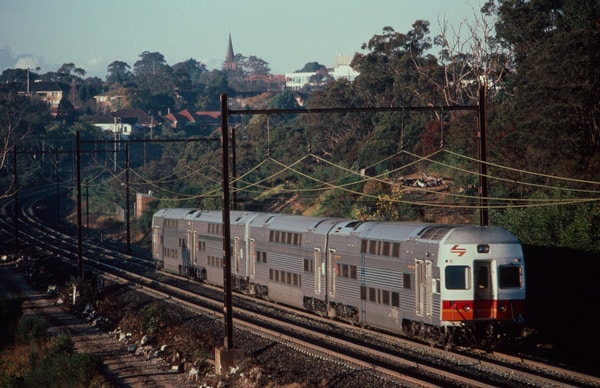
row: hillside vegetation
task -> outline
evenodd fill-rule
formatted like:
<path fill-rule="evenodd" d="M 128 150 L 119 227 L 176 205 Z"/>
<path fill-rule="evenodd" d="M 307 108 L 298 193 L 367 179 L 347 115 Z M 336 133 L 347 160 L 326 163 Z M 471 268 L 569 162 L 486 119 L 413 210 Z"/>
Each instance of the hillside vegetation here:
<path fill-rule="evenodd" d="M 341 80 L 322 83 L 303 91 L 267 92 L 248 99 L 236 93 L 246 74 L 211 71 L 193 60 L 170 67 L 159 53 L 142 53 L 131 74 L 128 64 L 114 63 L 102 88 L 125 91 L 125 103 L 159 114 L 159 110 L 188 108 L 192 110 L 218 110 L 220 93 L 227 92 L 233 108 L 258 109 L 337 108 L 332 113 L 243 114 L 228 118 L 235 135 L 235 165 L 231 165 L 233 206 L 242 209 L 359 218 L 479 223 L 481 183 L 480 127 L 476 109 L 453 109 L 449 107 L 476 107 L 484 90 L 487 128 L 487 174 L 490 223 L 505 226 L 527 244 L 600 251 L 599 161 L 600 133 L 600 0 L 487 1 L 473 25 L 447 28 L 438 36 L 430 36 L 429 21 L 417 20 L 405 34 L 387 26 L 365 42 L 351 64 L 360 74 L 354 81 Z M 134 224 L 135 229 L 148 233 L 153 210 L 167 206 L 221 209 L 222 158 L 219 127 L 202 131 L 194 125 L 176 129 L 166 125 L 154 130 L 151 138 L 171 143 L 132 143 L 128 179 L 121 147 L 117 152 L 108 145 L 86 144 L 82 164 L 90 211 L 98 217 L 126 208 L 125 186 L 136 192 L 152 192 L 157 199 Z M 101 139 L 84 114 L 55 125 L 42 125 L 34 105 L 22 120 L 37 132 L 35 141 L 21 139 L 20 147 L 41 147 L 41 140 L 66 148 L 77 130 L 85 140 Z M 48 187 L 54 183 L 52 161 L 29 158 L 23 164 L 22 182 L 39 182 L 40 176 L 49 176 Z M 67 68 L 57 75 L 74 77 L 88 93 L 93 82 L 75 77 L 74 69 Z M 343 111 L 350 108 L 399 107 L 387 112 Z M 63 169 L 57 180 L 67 179 L 67 155 L 57 154 Z M 4 187 L 11 188 L 11 174 L 1 176 Z M 440 107 L 436 109 L 411 110 L 415 107 Z M 263 62 L 260 72 L 269 72 Z"/>

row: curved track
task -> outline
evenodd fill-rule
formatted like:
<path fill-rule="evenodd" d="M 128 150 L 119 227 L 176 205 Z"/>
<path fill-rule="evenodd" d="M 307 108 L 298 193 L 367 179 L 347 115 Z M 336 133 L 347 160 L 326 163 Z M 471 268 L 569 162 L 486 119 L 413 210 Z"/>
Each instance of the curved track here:
<path fill-rule="evenodd" d="M 600 386 L 600 379 L 566 370 L 495 354 L 469 353 L 460 354 L 444 351 L 383 334 L 323 319 L 279 306 L 275 309 L 272 305 L 236 294 L 235 300 L 236 316 L 235 325 L 286 344 L 292 348 L 344 364 L 353 369 L 367 371 L 377 378 L 394 381 L 403 386 L 543 386 Z M 176 278 L 157 275 L 154 271 L 149 253 L 145 255 L 130 255 L 112 247 L 86 239 L 83 243 L 83 256 L 86 270 L 97 272 L 116 281 L 131 283 L 143 291 L 161 298 L 165 298 L 199 312 L 214 315 L 222 313 L 222 295 L 220 290 Z M 48 255 L 58 256 L 73 264 L 77 262 L 77 239 L 70 233 L 61 232 L 44 225 L 36 216 L 36 196 L 24 193 L 19 197 L 22 204 L 19 210 L 19 240 L 22 247 L 31 246 Z M 1 217 L 0 227 L 8 237 L 14 232 L 14 204 L 6 200 L 0 209 Z"/>

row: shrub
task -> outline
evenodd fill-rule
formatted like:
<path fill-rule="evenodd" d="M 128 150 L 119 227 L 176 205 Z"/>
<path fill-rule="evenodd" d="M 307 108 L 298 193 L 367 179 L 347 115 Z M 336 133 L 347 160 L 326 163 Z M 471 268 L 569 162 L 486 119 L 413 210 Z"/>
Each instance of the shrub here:
<path fill-rule="evenodd" d="M 50 388 L 75 387 L 85 387 L 94 386 L 93 382 L 97 380 L 101 377 L 102 363 L 98 357 L 88 353 L 74 353 L 72 354 L 63 353 L 53 355 L 49 354 L 41 361 L 40 366 L 24 377 L 24 386 L 29 387 L 46 387 Z"/>
<path fill-rule="evenodd" d="M 72 340 L 70 335 L 66 333 L 61 333 L 56 336 L 52 338 L 49 345 L 48 354 L 49 356 L 63 354 L 72 354 L 74 351 L 74 344 Z"/>
<path fill-rule="evenodd" d="M 46 340 L 47 335 L 47 331 L 48 325 L 46 321 L 41 318 L 36 317 L 28 315 L 23 315 L 19 320 L 17 328 L 16 338 L 18 342 L 26 344 L 27 343 L 40 343 Z"/>

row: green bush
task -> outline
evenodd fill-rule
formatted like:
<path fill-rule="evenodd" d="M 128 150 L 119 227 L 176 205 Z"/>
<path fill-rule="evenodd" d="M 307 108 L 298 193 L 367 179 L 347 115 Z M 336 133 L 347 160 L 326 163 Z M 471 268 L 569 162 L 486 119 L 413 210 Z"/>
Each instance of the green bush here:
<path fill-rule="evenodd" d="M 61 353 L 53 355 L 49 354 L 41 361 L 40 366 L 24 377 L 24 387 L 43 387 L 52 388 L 75 387 L 88 387 L 94 385 L 93 382 L 97 380 L 101 375 L 102 367 L 102 362 L 98 357 L 88 353 Z"/>
<path fill-rule="evenodd" d="M 41 318 L 28 315 L 23 315 L 19 320 L 17 327 L 16 338 L 19 343 L 27 344 L 28 343 L 40 343 L 46 340 L 47 336 L 47 331 L 48 325 L 46 321 Z"/>
<path fill-rule="evenodd" d="M 72 340 L 70 335 L 66 333 L 61 333 L 51 339 L 49 345 L 48 354 L 49 356 L 63 354 L 72 354 L 74 351 L 74 344 Z"/>
<path fill-rule="evenodd" d="M 141 310 L 142 326 L 145 333 L 151 334 L 155 333 L 160 327 L 161 321 L 163 321 L 165 313 L 163 307 L 158 303 L 152 303 L 147 305 Z"/>

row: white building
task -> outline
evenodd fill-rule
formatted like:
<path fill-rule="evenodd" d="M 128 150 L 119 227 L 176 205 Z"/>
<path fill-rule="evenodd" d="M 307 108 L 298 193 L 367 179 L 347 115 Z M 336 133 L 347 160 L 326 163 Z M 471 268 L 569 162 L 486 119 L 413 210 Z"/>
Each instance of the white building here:
<path fill-rule="evenodd" d="M 352 56 L 347 56 L 337 55 L 335 59 L 334 64 L 331 68 L 328 68 L 328 75 L 335 80 L 345 79 L 351 82 L 360 74 L 349 66 L 352 60 Z M 298 90 L 304 87 L 305 85 L 310 84 L 310 78 L 318 73 L 314 72 L 296 72 L 294 73 L 285 73 L 286 87 L 291 90 Z"/>

